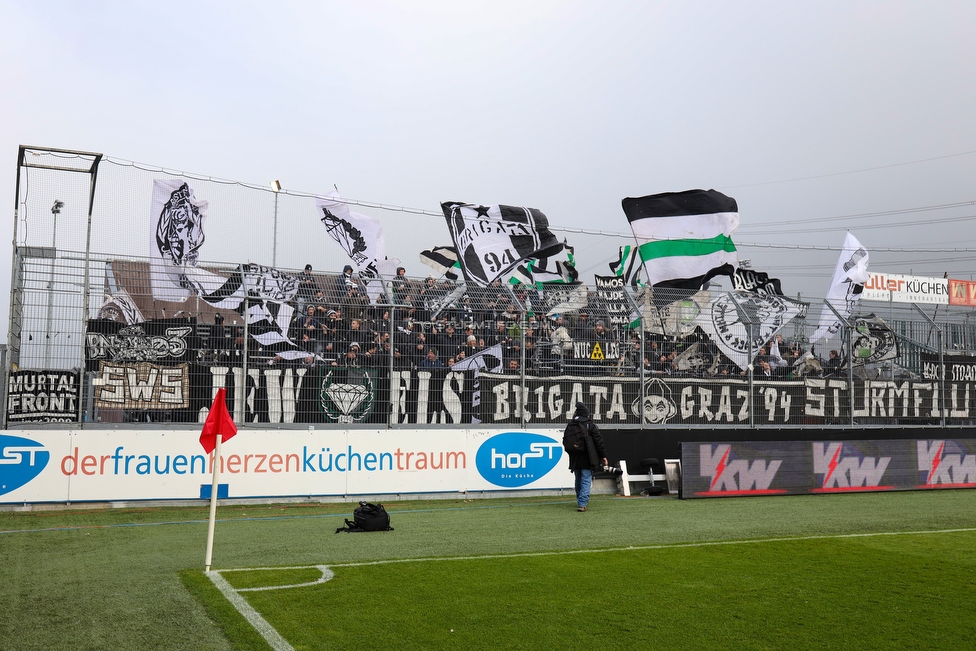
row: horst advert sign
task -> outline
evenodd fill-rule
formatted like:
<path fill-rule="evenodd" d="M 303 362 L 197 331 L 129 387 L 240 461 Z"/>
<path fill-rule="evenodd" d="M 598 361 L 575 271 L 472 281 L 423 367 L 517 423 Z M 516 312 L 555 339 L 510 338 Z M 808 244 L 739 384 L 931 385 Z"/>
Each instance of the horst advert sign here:
<path fill-rule="evenodd" d="M 976 439 L 920 439 L 913 440 L 835 441 L 814 442 L 802 441 L 711 443 L 682 443 L 682 496 L 686 498 L 831 493 L 949 488 L 976 488 Z"/>
<path fill-rule="evenodd" d="M 226 484 L 228 498 L 428 493 L 525 489 L 572 489 L 574 479 L 562 450 L 561 427 L 528 431 L 484 430 L 427 430 L 411 432 L 400 430 L 242 430 L 222 448 L 220 459 L 204 453 L 198 442 L 199 431 L 70 430 L 18 431 L 16 436 L 0 434 L 0 503 L 200 499 L 210 487 L 214 462 L 220 464 L 220 484 Z"/>

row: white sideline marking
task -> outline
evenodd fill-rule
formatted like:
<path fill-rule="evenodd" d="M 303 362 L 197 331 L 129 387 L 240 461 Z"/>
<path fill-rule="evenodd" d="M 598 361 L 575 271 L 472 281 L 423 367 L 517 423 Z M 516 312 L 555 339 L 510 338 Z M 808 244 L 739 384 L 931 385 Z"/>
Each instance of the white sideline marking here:
<path fill-rule="evenodd" d="M 393 559 L 373 561 L 332 564 L 328 567 L 355 567 L 417 562 L 502 559 L 511 558 L 582 554 L 594 554 L 625 551 L 667 549 L 769 543 L 829 539 L 839 539 L 890 536 L 957 533 L 966 532 L 976 532 L 976 527 L 955 529 L 910 531 L 819 535 L 724 541 L 713 541 L 633 546 L 596 549 L 569 550 L 541 552 L 526 552 L 505 554 L 445 557 L 421 557 L 409 559 Z M 274 568 L 252 568 L 256 569 L 276 569 Z"/>
<path fill-rule="evenodd" d="M 592 554 L 627 551 L 706 547 L 831 539 L 840 539 L 976 532 L 976 528 L 959 528 L 953 529 L 818 535 L 724 541 L 713 541 L 574 550 L 445 557 L 425 557 L 344 563 L 308 566 L 232 568 L 207 573 L 209 578 L 254 628 L 265 638 L 275 651 L 295 651 L 260 614 L 249 605 L 240 592 L 304 587 L 323 583 L 334 577 L 334 572 L 329 568 L 371 566 L 406 563 L 443 561 L 484 560 L 582 554 Z M 308 569 L 314 567 L 322 571 L 322 578 L 316 581 L 290 585 L 235 589 L 220 574 L 230 572 Z"/>
<path fill-rule="evenodd" d="M 211 571 L 205 573 L 214 584 L 235 608 L 255 629 L 269 644 L 276 651 L 296 651 L 240 594 L 241 592 L 290 588 L 308 586 L 326 582 L 334 577 L 334 573 L 327 566 L 313 566 L 320 569 L 322 577 L 316 581 L 293 585 L 235 589 L 221 574 L 221 571 Z M 276 568 L 280 569 L 306 569 L 304 568 Z M 240 571 L 238 570 L 224 570 L 228 571 Z"/>

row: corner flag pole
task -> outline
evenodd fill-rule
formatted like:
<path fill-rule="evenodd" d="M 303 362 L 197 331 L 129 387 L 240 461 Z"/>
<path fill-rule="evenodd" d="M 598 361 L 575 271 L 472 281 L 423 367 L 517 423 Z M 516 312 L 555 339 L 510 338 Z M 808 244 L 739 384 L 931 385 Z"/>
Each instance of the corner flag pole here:
<path fill-rule="evenodd" d="M 216 440 L 214 455 L 211 498 L 206 548 L 205 565 L 205 572 L 210 572 L 211 567 L 217 503 L 218 485 L 218 481 L 220 462 L 220 451 L 223 435 L 217 435 Z"/>
<path fill-rule="evenodd" d="M 237 433 L 237 429 L 227 409 L 226 402 L 226 391 L 223 387 L 217 391 L 200 436 L 200 442 L 207 454 L 213 453 L 212 461 L 213 471 L 210 510 L 205 561 L 205 571 L 209 573 L 212 563 L 212 556 L 218 489 L 218 481 L 221 458 L 220 454 L 221 444 L 224 439 L 230 439 Z"/>

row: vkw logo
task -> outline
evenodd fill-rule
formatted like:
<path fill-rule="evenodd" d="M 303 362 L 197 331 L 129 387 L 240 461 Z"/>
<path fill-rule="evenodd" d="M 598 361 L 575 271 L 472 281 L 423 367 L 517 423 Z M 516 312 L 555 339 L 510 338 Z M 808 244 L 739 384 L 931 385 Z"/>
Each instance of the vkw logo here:
<path fill-rule="evenodd" d="M 0 495 L 11 492 L 27 484 L 41 473 L 47 465 L 50 459 L 50 453 L 41 444 L 31 440 L 17 437 L 0 435 Z"/>
<path fill-rule="evenodd" d="M 527 485 L 543 477 L 554 468 L 562 455 L 562 444 L 549 437 L 537 434 L 517 432 L 507 432 L 492 437 L 483 443 L 476 454 L 476 465 L 481 476 L 493 484 L 504 487 L 518 487 Z"/>

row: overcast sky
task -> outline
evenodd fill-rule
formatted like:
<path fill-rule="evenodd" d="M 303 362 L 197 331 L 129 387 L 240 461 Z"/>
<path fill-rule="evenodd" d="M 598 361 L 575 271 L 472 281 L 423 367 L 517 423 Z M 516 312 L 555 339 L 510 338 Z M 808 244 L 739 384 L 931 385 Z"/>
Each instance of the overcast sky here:
<path fill-rule="evenodd" d="M 101 152 L 112 157 L 263 185 L 276 178 L 289 190 L 324 193 L 336 186 L 349 198 L 436 211 L 443 200 L 524 205 L 542 209 L 555 226 L 624 233 L 629 229 L 619 203 L 623 197 L 713 187 L 737 199 L 742 225 L 733 238 L 753 267 L 780 278 L 788 295 L 824 296 L 847 227 L 869 248 L 872 271 L 972 279 L 976 263 L 976 1 L 721 2 L 260 2 L 0 2 L 0 161 L 1 204 L 13 208 L 17 145 L 26 144 Z M 391 254 L 449 242 L 443 219 L 403 216 L 415 240 L 388 243 Z M 326 252 L 315 267 L 339 269 L 345 262 L 325 233 L 311 229 L 281 239 L 313 240 Z M 412 253 L 403 256 L 412 274 L 427 274 Z M 2 250 L 0 281 L 8 284 L 9 250 Z M 582 267 L 603 272 L 605 260 L 588 259 Z M 12 216 L 0 222 L 9 242 Z M 301 265 L 303 252 L 284 262 Z"/>

